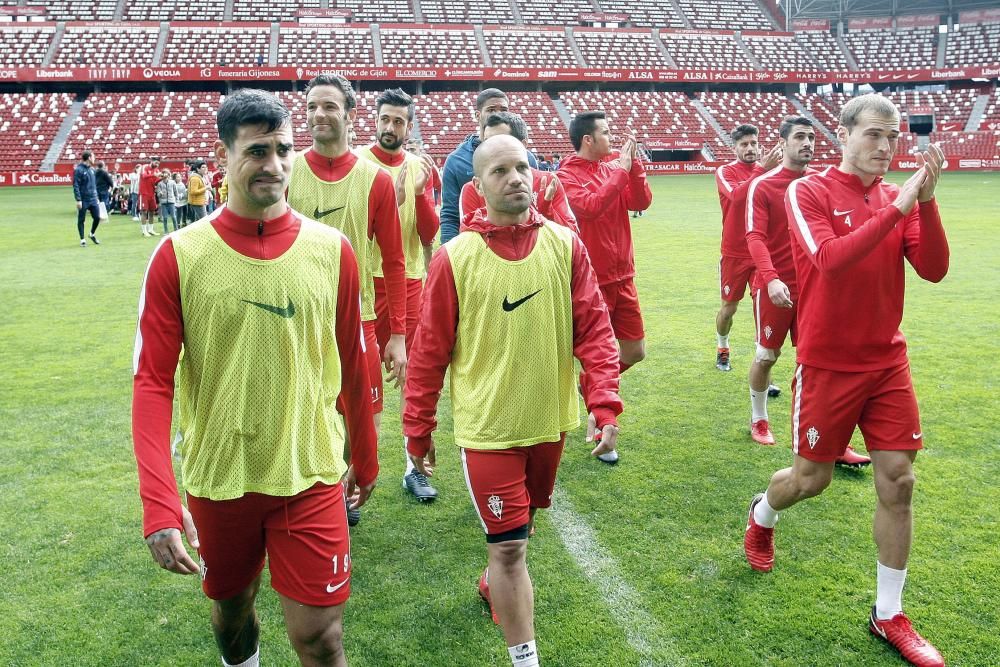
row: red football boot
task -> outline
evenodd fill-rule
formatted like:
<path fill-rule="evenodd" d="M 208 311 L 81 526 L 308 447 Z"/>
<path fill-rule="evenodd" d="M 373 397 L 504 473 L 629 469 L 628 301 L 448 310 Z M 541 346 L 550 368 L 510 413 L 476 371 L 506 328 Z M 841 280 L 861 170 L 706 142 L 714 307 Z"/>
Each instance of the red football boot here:
<path fill-rule="evenodd" d="M 888 620 L 881 620 L 876 617 L 874 606 L 870 614 L 869 630 L 875 635 L 883 639 L 899 651 L 903 658 L 916 667 L 944 667 L 945 663 L 943 658 L 933 645 L 928 642 L 912 628 L 911 622 L 905 614 L 900 612 Z"/>
<path fill-rule="evenodd" d="M 858 454 L 851 445 L 848 445 L 843 455 L 837 458 L 834 462 L 838 465 L 855 468 L 861 468 L 871 464 L 871 459 L 867 456 Z"/>
<path fill-rule="evenodd" d="M 493 622 L 499 626 L 499 620 L 494 610 L 491 602 L 488 581 L 488 568 L 486 568 L 483 573 L 479 581 L 478 587 L 480 596 L 489 606 Z"/>
<path fill-rule="evenodd" d="M 754 519 L 754 510 L 759 501 L 763 498 L 764 494 L 757 494 L 753 499 L 750 505 L 744 539 L 744 547 L 746 558 L 752 569 L 763 572 L 768 572 L 772 570 L 774 562 L 773 528 L 766 528 L 757 524 Z"/>
<path fill-rule="evenodd" d="M 774 437 L 769 427 L 769 423 L 767 419 L 761 419 L 751 423 L 750 432 L 752 439 L 760 445 L 774 445 L 775 441 Z"/>

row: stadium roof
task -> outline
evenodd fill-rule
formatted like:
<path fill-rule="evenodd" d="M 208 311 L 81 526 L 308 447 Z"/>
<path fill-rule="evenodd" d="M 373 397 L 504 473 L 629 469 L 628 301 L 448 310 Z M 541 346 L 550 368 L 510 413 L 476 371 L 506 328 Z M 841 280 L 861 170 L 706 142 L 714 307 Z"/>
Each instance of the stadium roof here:
<path fill-rule="evenodd" d="M 812 18 L 837 20 L 854 17 L 877 16 L 889 16 L 936 13 L 942 15 L 977 9 L 1000 8 L 1000 3 L 996 0 L 809 0 L 778 0 L 778 3 L 786 13 L 789 19 Z"/>

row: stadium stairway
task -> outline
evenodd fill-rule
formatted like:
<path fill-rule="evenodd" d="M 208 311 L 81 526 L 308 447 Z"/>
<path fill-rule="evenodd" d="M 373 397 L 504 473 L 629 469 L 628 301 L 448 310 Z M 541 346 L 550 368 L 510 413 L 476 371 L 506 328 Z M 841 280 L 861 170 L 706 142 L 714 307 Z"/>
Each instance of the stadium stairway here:
<path fill-rule="evenodd" d="M 980 94 L 977 98 L 972 107 L 968 121 L 964 129 L 965 132 L 971 132 L 978 131 L 982 123 L 983 117 L 991 99 L 989 94 Z"/>
<path fill-rule="evenodd" d="M 568 131 L 572 118 L 563 101 L 558 97 L 551 99 L 560 119 Z"/>
<path fill-rule="evenodd" d="M 226 0 L 224 6 L 223 21 L 233 21 L 234 4 L 234 0 Z"/>
<path fill-rule="evenodd" d="M 160 30 L 157 41 L 152 60 L 152 65 L 157 68 L 162 62 L 163 53 L 164 53 L 169 36 L 169 22 L 165 21 L 160 21 Z"/>
<path fill-rule="evenodd" d="M 127 0 L 118 0 L 114 13 L 113 18 L 114 21 L 122 21 L 124 16 L 127 4 Z"/>
<path fill-rule="evenodd" d="M 838 33 L 836 36 L 837 43 L 845 57 L 847 63 L 850 70 L 857 71 L 858 67 L 856 59 L 844 40 L 843 35 Z"/>
<path fill-rule="evenodd" d="M 380 25 L 376 23 L 371 24 L 373 52 L 376 67 L 384 67 L 384 59 L 381 46 L 381 38 Z"/>
<path fill-rule="evenodd" d="M 566 36 L 575 58 L 581 67 L 586 67 L 586 61 L 580 48 L 576 41 L 574 32 L 572 26 L 565 26 L 565 32 Z"/>
<path fill-rule="evenodd" d="M 753 64 L 755 69 L 761 70 L 765 69 L 761 62 L 754 54 L 743 40 L 740 31 L 736 31 L 734 34 L 734 40 L 747 59 Z"/>
<path fill-rule="evenodd" d="M 656 46 L 658 51 L 663 58 L 669 64 L 670 68 L 679 69 L 677 64 L 663 42 L 661 38 L 659 30 L 653 29 L 652 32 L 653 41 Z"/>
<path fill-rule="evenodd" d="M 476 40 L 481 52 L 484 63 L 486 67 L 493 67 L 493 64 L 485 38 L 482 25 L 476 23 L 473 27 Z"/>
<path fill-rule="evenodd" d="M 937 38 L 936 57 L 936 67 L 942 70 L 945 66 L 945 60 L 947 48 L 947 41 L 948 33 L 943 34 L 939 32 L 936 37 Z"/>
<path fill-rule="evenodd" d="M 277 66 L 278 62 L 278 56 L 280 33 L 280 23 L 276 21 L 271 23 L 269 48 L 268 55 L 268 66 Z"/>
<path fill-rule="evenodd" d="M 690 98 L 690 103 L 698 112 L 713 128 L 716 132 L 726 143 L 731 145 L 730 133 L 723 129 L 712 113 L 707 109 L 699 99 L 695 98 Z"/>
<path fill-rule="evenodd" d="M 63 120 L 58 131 L 53 139 L 39 168 L 40 171 L 47 172 L 53 171 L 73 128 L 74 124 L 82 111 L 84 106 L 85 96 L 78 96 L 74 101 Z"/>
<path fill-rule="evenodd" d="M 47 51 L 41 64 L 44 67 L 51 65 L 63 36 L 65 29 L 65 22 L 58 22 L 56 28 L 52 41 Z"/>
<path fill-rule="evenodd" d="M 521 25 L 524 23 L 519 10 L 518 3 L 514 0 L 508 0 L 512 11 L 513 22 L 516 24 Z"/>
<path fill-rule="evenodd" d="M 686 14 L 675 0 L 668 0 L 669 4 L 672 8 L 674 14 L 680 18 L 683 23 L 684 28 L 691 29 L 692 25 Z"/>
<path fill-rule="evenodd" d="M 840 146 L 839 142 L 833 132 L 820 121 L 794 96 L 787 96 L 789 100 L 802 116 L 806 117 L 813 122 L 815 127 L 835 146 Z"/>
<path fill-rule="evenodd" d="M 422 6 L 420 0 L 412 0 L 411 4 L 414 14 L 414 22 L 419 24 L 424 23 L 424 16 L 422 10 Z"/>

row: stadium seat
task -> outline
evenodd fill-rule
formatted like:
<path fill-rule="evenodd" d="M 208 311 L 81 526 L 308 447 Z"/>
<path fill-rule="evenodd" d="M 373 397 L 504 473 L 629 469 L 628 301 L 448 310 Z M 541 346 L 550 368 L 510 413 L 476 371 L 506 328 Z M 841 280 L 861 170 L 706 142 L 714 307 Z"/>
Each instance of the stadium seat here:
<path fill-rule="evenodd" d="M 628 68 L 640 69 L 647 68 L 666 68 L 670 65 L 662 56 L 654 41 L 651 33 L 647 30 L 597 29 L 574 29 L 574 37 L 589 67 Z"/>
<path fill-rule="evenodd" d="M 473 30 L 468 28 L 464 29 L 437 30 L 430 34 L 427 30 L 416 30 L 393 28 L 382 28 L 380 32 L 383 60 L 386 67 L 482 67 L 484 63 L 479 45 Z"/>
<path fill-rule="evenodd" d="M 37 172 L 75 97 L 66 93 L 2 93 L 0 97 L 0 171 L 28 169 Z"/>
<path fill-rule="evenodd" d="M 489 3 L 473 3 L 466 0 L 421 0 L 421 5 L 424 21 L 428 23 L 477 24 L 509 25 L 515 23 L 513 11 L 509 2 Z"/>
<path fill-rule="evenodd" d="M 491 61 L 495 67 L 527 67 L 548 68 L 566 67 L 571 68 L 579 66 L 563 30 L 548 30 L 486 29 L 484 35 Z"/>
<path fill-rule="evenodd" d="M 996 61 L 997 55 L 1000 51 L 1000 23 L 993 22 L 979 24 L 959 25 L 947 37 L 945 64 L 948 67 L 983 64 Z"/>
<path fill-rule="evenodd" d="M 759 36 L 743 35 L 741 39 L 747 47 L 762 65 L 764 69 L 790 70 L 797 71 L 816 71 L 822 69 L 818 64 L 794 37 L 785 35 Z"/>
<path fill-rule="evenodd" d="M 771 31 L 776 28 L 765 15 L 760 5 L 754 0 L 730 0 L 726 2 L 717 2 L 713 0 L 677 0 L 677 4 L 685 14 L 690 22 L 692 28 L 708 29 L 757 30 Z"/>
<path fill-rule="evenodd" d="M 917 28 L 902 28 L 895 30 L 858 30 L 846 32 L 844 38 L 860 69 L 869 70 L 927 69 L 935 67 L 936 59 L 937 30 L 932 27 L 919 27 Z"/>
<path fill-rule="evenodd" d="M 171 27 L 161 63 L 165 66 L 196 67 L 208 65 L 247 67 L 258 63 L 267 64 L 270 40 L 270 28 L 262 24 L 261 27 L 233 28 Z"/>
<path fill-rule="evenodd" d="M 730 70 L 737 69 L 753 69 L 754 65 L 745 55 L 731 35 L 672 33 L 661 31 L 661 39 L 671 56 L 681 68 Z"/>
<path fill-rule="evenodd" d="M 159 36 L 159 26 L 150 25 L 141 27 L 86 27 L 70 26 L 66 28 L 52 64 L 73 67 L 89 66 L 142 67 L 151 65 Z"/>
<path fill-rule="evenodd" d="M 850 69 L 846 58 L 837 40 L 830 31 L 801 31 L 795 33 L 795 38 L 804 51 L 814 59 L 819 67 L 820 71 L 846 71 Z"/>
<path fill-rule="evenodd" d="M 372 34 L 370 28 L 350 27 L 322 28 L 292 27 L 282 26 L 279 35 L 278 64 L 288 66 L 327 66 L 331 63 L 335 63 L 340 67 L 372 67 L 376 64 Z"/>

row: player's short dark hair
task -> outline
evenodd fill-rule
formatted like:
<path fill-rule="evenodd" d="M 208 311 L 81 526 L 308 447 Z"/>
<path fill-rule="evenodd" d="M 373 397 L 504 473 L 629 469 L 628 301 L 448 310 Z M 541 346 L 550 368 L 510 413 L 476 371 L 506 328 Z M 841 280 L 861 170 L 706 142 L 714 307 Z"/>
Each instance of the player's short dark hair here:
<path fill-rule="evenodd" d="M 795 126 L 804 126 L 812 128 L 814 127 L 813 122 L 808 118 L 804 116 L 787 116 L 782 122 L 779 129 L 779 136 L 784 139 L 788 139 Z"/>
<path fill-rule="evenodd" d="M 240 89 L 225 97 L 217 113 L 217 126 L 220 139 L 228 148 L 233 146 L 238 133 L 239 127 L 247 125 L 266 125 L 266 132 L 272 132 L 290 121 L 290 112 L 274 94 L 259 89 Z"/>
<path fill-rule="evenodd" d="M 604 111 L 585 111 L 575 115 L 571 121 L 569 129 L 571 142 L 575 150 L 579 151 L 582 146 L 583 137 L 593 134 L 596 130 L 596 120 L 606 119 L 606 115 Z"/>
<path fill-rule="evenodd" d="M 350 82 L 345 78 L 339 75 L 333 74 L 322 74 L 315 77 L 308 82 L 305 91 L 306 97 L 313 88 L 324 86 L 332 86 L 340 90 L 345 99 L 345 111 L 349 111 L 357 107 L 357 102 L 355 92 Z"/>
<path fill-rule="evenodd" d="M 91 159 L 92 155 L 92 151 L 86 150 L 81 153 L 81 157 L 80 161 L 85 162 Z"/>
<path fill-rule="evenodd" d="M 527 141 L 528 133 L 527 125 L 519 115 L 511 112 L 496 112 L 491 114 L 485 119 L 484 129 L 487 127 L 495 127 L 501 125 L 507 125 L 510 129 L 510 134 L 523 143 Z"/>
<path fill-rule="evenodd" d="M 96 167 L 100 169 L 104 169 L 105 168 L 105 164 L 103 161 L 100 161 L 96 162 Z"/>
<path fill-rule="evenodd" d="M 385 89 L 376 99 L 376 112 L 379 113 L 382 105 L 387 105 L 407 108 L 407 114 L 409 122 L 414 119 L 415 109 L 413 98 L 400 88 Z"/>
<path fill-rule="evenodd" d="M 742 139 L 743 137 L 751 135 L 755 136 L 759 135 L 759 131 L 757 127 L 751 124 L 741 124 L 732 130 L 730 134 L 732 141 L 735 143 Z"/>
<path fill-rule="evenodd" d="M 190 164 L 190 168 L 192 172 L 197 172 L 200 168 L 206 164 L 204 161 L 195 161 Z"/>
<path fill-rule="evenodd" d="M 500 98 L 507 99 L 507 95 L 499 89 L 495 88 L 486 88 L 477 95 L 476 102 L 476 111 L 482 111 L 488 100 L 496 98 Z"/>

